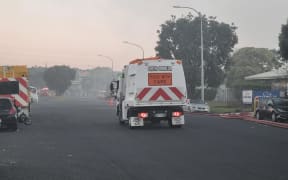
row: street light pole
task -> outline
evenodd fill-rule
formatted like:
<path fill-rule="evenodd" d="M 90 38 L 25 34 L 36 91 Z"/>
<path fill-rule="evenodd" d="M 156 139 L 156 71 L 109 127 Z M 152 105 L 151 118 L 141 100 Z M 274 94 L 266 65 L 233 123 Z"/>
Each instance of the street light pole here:
<path fill-rule="evenodd" d="M 189 9 L 197 13 L 200 18 L 200 28 L 201 44 L 201 99 L 204 103 L 205 99 L 204 86 L 204 59 L 203 55 L 204 57 L 203 50 L 203 16 L 200 11 L 198 11 L 195 9 L 190 7 L 174 6 L 172 7 L 175 8 L 180 8 Z"/>
<path fill-rule="evenodd" d="M 204 57 L 203 50 L 203 17 L 200 12 L 199 12 L 201 24 L 201 98 L 204 103 L 205 101 L 205 93 L 204 89 L 205 91 L 204 86 L 204 59 L 203 55 Z"/>
<path fill-rule="evenodd" d="M 142 52 L 142 59 L 144 59 L 144 51 L 143 47 L 135 43 L 130 42 L 126 41 L 123 41 L 123 43 L 127 44 L 140 48 Z"/>
<path fill-rule="evenodd" d="M 114 81 L 114 61 L 111 57 L 100 54 L 97 56 L 103 57 L 111 61 L 112 74 L 112 78 Z"/>

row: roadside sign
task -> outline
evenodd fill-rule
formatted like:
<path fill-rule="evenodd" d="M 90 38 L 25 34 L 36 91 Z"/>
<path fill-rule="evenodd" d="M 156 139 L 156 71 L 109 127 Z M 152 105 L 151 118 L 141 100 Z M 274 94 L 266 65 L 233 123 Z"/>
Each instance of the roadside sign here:
<path fill-rule="evenodd" d="M 265 90 L 267 91 L 263 90 L 254 90 L 253 93 L 253 98 L 257 96 L 257 97 L 261 98 L 276 97 L 280 97 L 280 91 L 278 90 L 271 90 L 273 91 L 267 90 L 269 91 Z"/>
<path fill-rule="evenodd" d="M 243 104 L 252 104 L 253 100 L 253 91 L 251 90 L 243 90 L 242 93 L 242 100 Z"/>

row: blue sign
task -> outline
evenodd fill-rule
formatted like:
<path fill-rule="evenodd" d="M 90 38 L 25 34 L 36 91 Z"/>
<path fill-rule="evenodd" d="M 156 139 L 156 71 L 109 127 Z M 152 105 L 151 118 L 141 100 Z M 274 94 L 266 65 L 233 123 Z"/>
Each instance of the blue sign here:
<path fill-rule="evenodd" d="M 280 97 L 280 91 L 278 90 L 267 91 L 263 90 L 253 90 L 253 99 L 257 96 L 260 98 L 277 97 L 275 98 Z"/>

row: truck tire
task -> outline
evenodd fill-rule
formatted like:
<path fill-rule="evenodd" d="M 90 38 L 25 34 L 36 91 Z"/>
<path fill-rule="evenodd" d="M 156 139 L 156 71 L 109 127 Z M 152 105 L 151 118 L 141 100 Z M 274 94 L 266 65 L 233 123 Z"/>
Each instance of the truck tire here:
<path fill-rule="evenodd" d="M 23 112 L 18 118 L 18 121 L 22 123 L 24 123 L 25 122 L 27 117 L 26 116 Z"/>
<path fill-rule="evenodd" d="M 122 113 L 123 112 L 119 111 L 118 116 L 118 120 L 120 125 L 124 125 L 125 121 L 123 121 L 122 117 Z"/>
<path fill-rule="evenodd" d="M 120 125 L 124 125 L 125 123 L 125 121 L 122 121 L 122 117 L 121 120 L 119 116 L 119 123 Z"/>

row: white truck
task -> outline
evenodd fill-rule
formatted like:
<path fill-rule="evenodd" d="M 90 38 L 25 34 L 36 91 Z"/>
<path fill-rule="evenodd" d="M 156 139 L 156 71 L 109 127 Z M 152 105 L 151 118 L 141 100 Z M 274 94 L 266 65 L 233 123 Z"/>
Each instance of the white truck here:
<path fill-rule="evenodd" d="M 117 114 L 120 124 L 128 123 L 130 128 L 142 126 L 149 121 L 153 123 L 159 123 L 162 121 L 168 121 L 169 126 L 173 128 L 180 128 L 184 123 L 184 117 L 183 108 L 185 105 L 187 94 L 185 78 L 181 60 L 176 60 L 162 59 L 157 57 L 155 58 L 137 59 L 132 61 L 127 65 L 124 68 L 121 76 L 114 86 L 116 88 L 117 110 Z"/>

